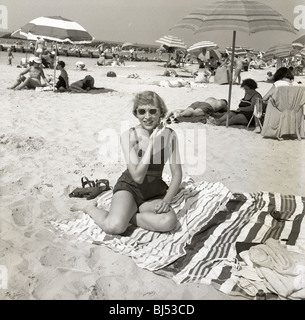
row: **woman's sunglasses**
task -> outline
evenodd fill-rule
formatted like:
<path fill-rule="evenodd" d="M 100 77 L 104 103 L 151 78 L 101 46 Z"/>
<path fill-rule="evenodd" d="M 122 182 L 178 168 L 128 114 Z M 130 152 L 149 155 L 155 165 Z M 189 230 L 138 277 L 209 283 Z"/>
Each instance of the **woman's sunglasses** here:
<path fill-rule="evenodd" d="M 159 109 L 151 109 L 145 110 L 147 109 L 138 108 L 137 111 L 138 115 L 143 115 L 147 113 L 145 112 L 149 112 L 151 116 L 152 115 L 156 115 L 158 110 Z"/>

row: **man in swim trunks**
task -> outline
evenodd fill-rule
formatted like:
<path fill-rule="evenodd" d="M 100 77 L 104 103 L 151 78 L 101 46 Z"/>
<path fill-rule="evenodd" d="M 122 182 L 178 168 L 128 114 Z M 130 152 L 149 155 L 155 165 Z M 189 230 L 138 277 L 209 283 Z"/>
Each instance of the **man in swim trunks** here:
<path fill-rule="evenodd" d="M 165 120 L 168 123 L 175 122 L 179 122 L 179 118 L 185 117 L 202 116 L 210 116 L 218 112 L 225 112 L 227 109 L 227 101 L 224 99 L 216 99 L 212 97 L 208 97 L 210 98 L 205 99 L 205 101 L 198 101 L 193 103 L 185 109 L 177 109 L 173 111 L 171 111 L 166 115 Z"/>

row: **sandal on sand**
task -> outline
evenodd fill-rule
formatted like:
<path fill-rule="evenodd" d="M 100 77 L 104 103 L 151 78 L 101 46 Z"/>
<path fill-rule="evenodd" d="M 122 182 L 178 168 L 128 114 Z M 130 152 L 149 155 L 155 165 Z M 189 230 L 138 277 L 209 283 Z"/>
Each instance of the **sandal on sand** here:
<path fill-rule="evenodd" d="M 96 198 L 97 196 L 103 192 L 111 189 L 109 185 L 109 180 L 105 179 L 100 179 L 95 181 L 91 180 L 90 180 L 86 177 L 82 177 L 81 180 L 82 184 L 82 188 L 77 188 L 72 191 L 69 195 L 69 197 L 72 197 L 85 198 L 89 200 Z"/>

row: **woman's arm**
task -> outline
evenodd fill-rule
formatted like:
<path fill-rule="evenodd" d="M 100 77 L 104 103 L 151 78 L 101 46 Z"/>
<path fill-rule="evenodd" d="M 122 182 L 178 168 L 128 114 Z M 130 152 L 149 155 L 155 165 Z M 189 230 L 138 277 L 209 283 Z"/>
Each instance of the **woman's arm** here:
<path fill-rule="evenodd" d="M 181 184 L 182 178 L 182 170 L 180 156 L 178 146 L 178 141 L 176 135 L 174 135 L 172 139 L 172 143 L 170 145 L 171 150 L 172 148 L 172 152 L 169 160 L 170 162 L 170 168 L 172 177 L 166 194 L 162 201 L 157 205 L 155 209 L 157 214 L 158 213 L 166 212 L 169 210 L 169 206 L 173 198 L 177 193 Z"/>
<path fill-rule="evenodd" d="M 275 87 L 273 84 L 272 86 L 268 92 L 264 95 L 263 100 L 264 101 L 268 101 L 269 98 L 273 95 L 275 88 Z"/>
<path fill-rule="evenodd" d="M 41 76 L 47 85 L 48 83 L 49 85 L 49 82 L 46 77 L 42 68 L 41 67 L 40 72 Z"/>
<path fill-rule="evenodd" d="M 25 74 L 29 72 L 30 71 L 30 67 L 27 68 L 23 71 L 20 73 L 19 77 L 20 77 Z"/>
<path fill-rule="evenodd" d="M 127 167 L 134 181 L 139 184 L 143 182 L 148 169 L 153 150 L 153 138 L 139 134 L 138 133 L 138 137 L 139 141 L 138 142 L 135 134 L 131 128 L 130 130 L 124 133 L 121 137 L 121 144 L 126 162 L 127 162 Z M 137 151 L 138 143 L 143 140 L 143 147 L 144 145 L 146 150 L 141 158 L 138 156 Z"/>

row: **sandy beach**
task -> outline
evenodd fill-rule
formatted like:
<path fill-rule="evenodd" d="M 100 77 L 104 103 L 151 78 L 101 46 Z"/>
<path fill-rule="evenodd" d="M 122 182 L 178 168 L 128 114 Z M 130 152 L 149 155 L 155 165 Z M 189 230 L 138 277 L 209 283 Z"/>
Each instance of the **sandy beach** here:
<path fill-rule="evenodd" d="M 0 123 L 1 177 L 0 181 L 1 195 L 1 264 L 7 268 L 7 289 L 0 289 L 0 300 L 82 299 L 87 300 L 169 300 L 199 299 L 208 300 L 244 299 L 221 293 L 211 286 L 197 283 L 178 285 L 174 281 L 138 267 L 131 258 L 115 252 L 102 245 L 75 242 L 73 238 L 54 228 L 52 221 L 74 219 L 77 214 L 70 211 L 71 200 L 68 195 L 73 189 L 81 186 L 81 177 L 85 176 L 91 179 L 108 179 L 112 187 L 126 166 L 120 158 L 119 135 L 127 127 L 138 123 L 131 111 L 133 94 L 145 90 L 154 90 L 163 98 L 169 109 L 184 108 L 196 101 L 203 101 L 206 97 L 228 98 L 228 85 L 208 84 L 204 87 L 169 88 L 151 84 L 166 79 L 163 75 L 165 68 L 158 62 L 127 62 L 125 67 L 96 67 L 96 59 L 81 59 L 86 62 L 87 71 L 77 71 L 75 67 L 76 57 L 60 57 L 65 61 L 70 83 L 81 79 L 88 74 L 94 76 L 96 87 L 110 88 L 109 92 L 95 94 L 81 94 L 42 92 L 31 90 L 16 91 L 7 89 L 15 80 L 22 69 L 16 68 L 22 54 L 16 54 L 12 66 L 6 65 L 6 52 L 0 52 L 0 72 L 1 114 Z M 305 178 L 305 140 L 292 139 L 281 141 L 265 138 L 245 128 L 221 127 L 199 123 L 178 123 L 171 127 L 185 134 L 188 130 L 200 131 L 205 135 L 206 147 L 206 169 L 196 170 L 186 162 L 183 166 L 183 177 L 190 176 L 196 181 L 222 182 L 231 192 L 252 192 L 267 191 L 290 195 L 305 196 L 304 182 Z M 242 72 L 242 79 L 252 78 L 258 82 L 258 90 L 263 96 L 272 85 L 264 82 L 268 69 Z M 245 91 L 235 84 L 232 94 L 232 109 L 236 109 Z M 114 78 L 105 76 L 110 70 L 118 75 Z M 139 79 L 127 78 L 132 73 L 138 73 Z M 53 70 L 45 69 L 46 75 L 53 75 Z M 177 70 L 179 75 L 190 75 Z"/>

